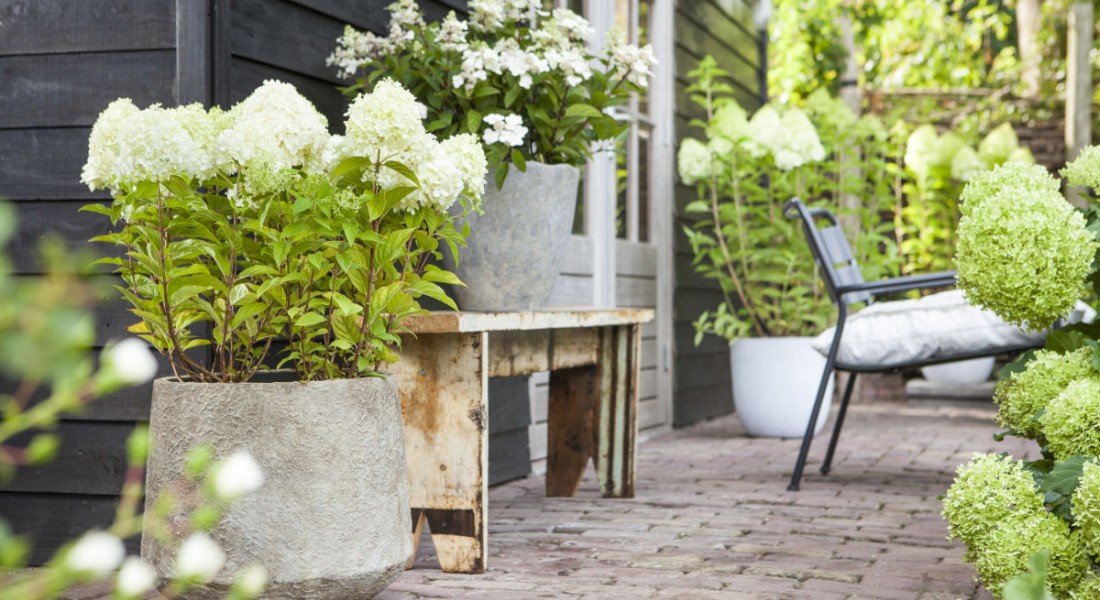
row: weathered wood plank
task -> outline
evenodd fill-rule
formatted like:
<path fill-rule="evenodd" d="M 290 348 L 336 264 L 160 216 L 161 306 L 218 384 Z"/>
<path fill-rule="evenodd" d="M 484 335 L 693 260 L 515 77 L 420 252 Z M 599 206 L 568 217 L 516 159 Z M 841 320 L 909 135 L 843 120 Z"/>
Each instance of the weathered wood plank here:
<path fill-rule="evenodd" d="M 591 306 L 594 295 L 594 281 L 590 275 L 573 275 L 565 273 L 559 276 L 552 289 L 546 304 L 547 307 L 568 306 Z"/>
<path fill-rule="evenodd" d="M 550 375 L 549 400 L 549 413 L 547 427 L 547 461 L 546 496 L 569 497 L 575 494 L 590 458 L 594 457 L 597 446 L 596 435 L 596 413 L 600 390 L 598 384 L 597 367 L 581 367 L 572 369 L 553 371 Z"/>
<path fill-rule="evenodd" d="M 492 486 L 526 477 L 531 471 L 531 459 L 528 438 L 528 430 L 525 428 L 491 434 L 489 442 L 489 458 L 488 485 Z"/>
<path fill-rule="evenodd" d="M 388 14 L 385 9 L 389 2 L 347 2 L 347 0 L 289 0 L 293 2 L 352 25 L 359 29 L 367 29 L 383 34 L 388 28 Z M 453 10 L 461 16 L 466 13 L 466 0 L 421 0 L 418 4 L 424 12 L 428 20 L 441 19 L 448 11 Z"/>
<path fill-rule="evenodd" d="M 594 309 L 583 308 L 579 309 L 521 312 L 436 312 L 426 315 L 412 317 L 405 323 L 410 332 L 419 334 L 491 331 L 517 331 L 547 329 L 565 329 L 591 327 L 600 327 L 649 322 L 654 318 L 654 310 L 645 308 L 615 309 Z"/>
<path fill-rule="evenodd" d="M 176 52 L 175 79 L 176 104 L 182 104 L 198 102 L 208 106 L 214 101 L 213 69 L 214 33 L 214 17 L 212 13 L 212 0 L 176 0 Z"/>
<path fill-rule="evenodd" d="M 134 428 L 134 423 L 99 422 L 94 423 L 62 421 L 55 429 L 62 439 L 56 460 L 46 465 L 21 467 L 14 478 L 0 489 L 6 492 L 59 493 L 115 496 L 120 493 L 127 469 L 126 440 Z M 20 447 L 29 442 L 31 435 L 23 434 L 10 440 L 11 445 Z"/>
<path fill-rule="evenodd" d="M 638 395 L 638 371 L 637 364 L 640 329 L 637 324 L 602 328 L 600 360 L 597 366 L 596 379 L 599 390 L 596 467 L 598 481 L 604 497 L 630 498 L 634 496 Z"/>
<path fill-rule="evenodd" d="M 334 86 L 342 83 L 335 68 L 325 65 L 325 60 L 335 48 L 337 39 L 342 33 L 344 26 L 343 22 L 291 2 L 266 0 L 233 0 L 231 5 L 233 34 L 231 40 L 232 54 L 286 71 L 312 77 Z"/>
<path fill-rule="evenodd" d="M 9 200 L 81 200 L 106 199 L 110 195 L 104 191 L 91 192 L 80 181 L 81 170 L 87 159 L 87 147 L 90 128 L 62 128 L 58 129 L 18 129 L 0 130 L 0 195 Z"/>
<path fill-rule="evenodd" d="M 118 502 L 117 497 L 18 493 L 0 492 L 0 516 L 6 520 L 15 533 L 29 536 L 33 543 L 30 564 L 40 565 L 46 562 L 61 545 L 78 537 L 90 528 L 105 529 L 113 522 Z M 125 541 L 128 551 L 134 555 L 139 551 L 140 538 L 136 536 Z"/>
<path fill-rule="evenodd" d="M 0 0 L 0 56 L 84 52 L 156 49 L 170 49 L 175 47 L 175 0 Z"/>
<path fill-rule="evenodd" d="M 486 332 L 423 336 L 405 339 L 400 361 L 391 367 L 397 378 L 405 426 L 406 452 L 410 474 L 410 504 L 414 510 L 463 511 L 473 514 L 468 526 L 460 529 L 440 528 L 444 524 L 458 521 L 432 522 L 432 513 L 426 513 L 441 566 L 444 571 L 480 573 L 486 568 L 487 546 L 487 409 L 488 361 L 483 352 L 489 340 Z"/>
<path fill-rule="evenodd" d="M 617 239 L 615 243 L 617 276 L 643 277 L 656 278 L 657 274 L 657 257 L 658 249 L 656 245 L 647 243 L 632 242 L 627 240 Z"/>
<path fill-rule="evenodd" d="M 112 101 L 121 96 L 130 97 L 140 108 L 156 102 L 174 104 L 175 52 L 158 50 L 126 53 L 43 55 L 0 57 L 0 81 L 4 82 L 4 93 L 0 95 L 0 128 L 18 128 L 92 125 L 100 112 Z"/>
<path fill-rule="evenodd" d="M 495 332 L 491 334 L 489 348 L 490 358 L 489 377 L 512 377 L 544 371 L 569 368 L 597 363 L 599 340 L 597 329 L 575 329 Z"/>
<path fill-rule="evenodd" d="M 89 238 L 109 232 L 110 220 L 101 215 L 79 211 L 80 207 L 90 203 L 85 201 L 27 201 L 14 203 L 18 216 L 19 227 L 9 245 L 8 250 L 13 272 L 20 274 L 36 274 L 44 271 L 40 259 L 41 245 L 46 238 L 62 239 L 70 251 L 85 253 L 92 259 L 107 255 L 120 256 L 121 250 L 107 244 L 89 242 Z M 112 269 L 108 264 L 92 267 L 98 272 L 108 272 Z"/>

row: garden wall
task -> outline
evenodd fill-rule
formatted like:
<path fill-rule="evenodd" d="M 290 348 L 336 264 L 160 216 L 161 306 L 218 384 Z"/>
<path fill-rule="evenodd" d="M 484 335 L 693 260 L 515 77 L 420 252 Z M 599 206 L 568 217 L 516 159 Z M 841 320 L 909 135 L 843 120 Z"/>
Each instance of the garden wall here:
<path fill-rule="evenodd" d="M 678 426 L 732 412 L 728 345 L 721 339 L 709 335 L 698 347 L 693 344 L 694 332 L 692 323 L 702 311 L 717 307 L 722 297 L 716 282 L 697 275 L 692 267 L 691 247 L 681 230 L 690 222 L 683 214 L 683 207 L 695 197 L 695 189 L 678 183 L 676 187 L 675 266 L 675 341 L 674 424 Z M 691 101 L 686 91 L 688 84 L 687 75 L 707 53 L 714 56 L 719 66 L 730 72 L 729 82 L 736 91 L 738 102 L 750 112 L 760 105 L 759 75 L 761 68 L 756 32 L 748 5 L 741 0 L 678 0 L 676 7 L 675 27 L 676 87 L 676 128 L 677 146 L 683 137 L 699 135 L 699 131 L 689 126 L 691 118 L 704 118 L 703 110 Z"/>

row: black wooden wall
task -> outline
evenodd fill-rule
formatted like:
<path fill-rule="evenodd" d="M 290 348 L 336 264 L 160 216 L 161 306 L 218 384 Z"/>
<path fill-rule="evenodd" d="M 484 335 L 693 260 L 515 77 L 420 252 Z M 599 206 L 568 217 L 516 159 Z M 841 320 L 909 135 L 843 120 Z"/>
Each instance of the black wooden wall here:
<path fill-rule="evenodd" d="M 115 97 L 129 97 L 139 106 L 201 102 L 228 106 L 246 96 L 265 79 L 276 78 L 293 83 L 325 113 L 334 129 L 340 129 L 346 102 L 334 87 L 340 83 L 325 62 L 346 22 L 381 33 L 387 28 L 386 0 L 0 0 L 0 196 L 17 204 L 21 226 L 10 251 L 19 274 L 38 275 L 34 249 L 46 234 L 60 235 L 74 248 L 88 248 L 87 239 L 104 231 L 105 218 L 76 211 L 85 203 L 109 199 L 104 192 L 91 193 L 79 182 L 90 129 L 100 111 Z M 124 441 L 137 422 L 148 419 L 149 385 L 99 401 L 82 414 L 68 417 L 58 427 L 65 439 L 58 460 L 48 466 L 24 469 L 0 491 L 0 514 L 17 532 L 30 534 L 36 541 L 35 561 L 41 561 L 60 544 L 88 528 L 111 522 L 125 470 Z M 97 343 L 127 335 L 124 329 L 135 321 L 121 302 L 107 297 L 97 312 Z M 420 1 L 431 17 L 439 18 L 451 8 L 464 10 L 465 0 Z"/>
<path fill-rule="evenodd" d="M 676 182 L 676 222 L 674 238 L 676 287 L 674 294 L 675 332 L 674 424 L 678 426 L 732 412 L 731 389 L 728 346 L 724 340 L 709 335 L 698 348 L 693 344 L 694 332 L 692 322 L 705 310 L 715 308 L 722 298 L 716 282 L 701 277 L 693 271 L 691 247 L 681 230 L 688 222 L 682 210 L 686 203 L 695 199 L 695 189 Z M 677 144 L 686 136 L 697 136 L 701 133 L 687 125 L 692 118 L 705 118 L 702 109 L 692 102 L 686 92 L 688 81 L 686 74 L 707 54 L 714 56 L 720 67 L 730 72 L 729 82 L 737 91 L 737 101 L 750 112 L 759 105 L 759 79 L 761 64 L 751 10 L 743 0 L 677 0 L 675 17 L 676 117 Z"/>

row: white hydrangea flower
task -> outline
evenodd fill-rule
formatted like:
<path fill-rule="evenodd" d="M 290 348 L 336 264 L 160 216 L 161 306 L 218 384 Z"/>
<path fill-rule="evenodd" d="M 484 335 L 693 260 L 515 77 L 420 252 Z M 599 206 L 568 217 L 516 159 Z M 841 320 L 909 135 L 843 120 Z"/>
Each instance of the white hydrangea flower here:
<path fill-rule="evenodd" d="M 774 137 L 781 135 L 782 127 L 781 119 L 779 114 L 772 105 L 768 104 L 758 109 L 748 122 L 747 131 L 747 138 L 742 145 L 753 157 L 759 158 L 770 152 L 770 146 Z"/>
<path fill-rule="evenodd" d="M 693 138 L 687 138 L 682 141 L 677 157 L 678 171 L 683 183 L 689 185 L 705 180 L 711 176 L 711 170 L 712 156 L 708 146 Z"/>
<path fill-rule="evenodd" d="M 384 79 L 377 84 L 371 93 L 363 94 L 356 98 L 347 111 L 345 144 L 350 155 L 367 157 L 373 160 L 388 160 L 408 150 L 424 132 L 423 126 L 415 97 L 398 83 L 390 79 Z"/>
<path fill-rule="evenodd" d="M 495 50 L 482 43 L 466 49 L 463 53 L 462 72 L 452 78 L 452 86 L 457 87 L 463 87 L 470 92 L 476 84 L 487 79 L 489 71 L 500 73 L 500 58 Z"/>
<path fill-rule="evenodd" d="M 825 151 L 817 134 L 816 129 L 805 113 L 798 108 L 788 108 L 781 117 L 771 105 L 766 105 L 757 111 L 748 124 L 748 133 L 750 137 L 743 145 L 752 155 L 758 157 L 767 152 L 771 153 L 777 167 L 783 170 L 789 170 L 810 162 L 817 162 L 825 159 Z"/>
<path fill-rule="evenodd" d="M 465 133 L 453 136 L 440 143 L 441 154 L 449 157 L 455 164 L 461 174 L 463 185 L 475 198 L 481 198 L 484 189 L 487 165 L 483 147 L 474 134 Z"/>
<path fill-rule="evenodd" d="M 64 559 L 64 565 L 69 569 L 80 572 L 89 573 L 100 578 L 118 567 L 125 557 L 125 548 L 123 542 L 115 535 L 102 531 L 88 531 L 67 552 Z"/>
<path fill-rule="evenodd" d="M 561 30 L 573 41 L 587 43 L 594 37 L 595 31 L 584 17 L 567 8 L 555 8 L 552 12 L 552 19 Z"/>
<path fill-rule="evenodd" d="M 592 76 L 592 70 L 584 53 L 579 50 L 571 48 L 566 50 L 550 49 L 545 52 L 544 56 L 549 68 L 561 71 L 565 76 L 566 83 L 572 87 L 580 84 Z"/>
<path fill-rule="evenodd" d="M 260 564 L 255 564 L 248 567 L 239 573 L 236 579 L 236 588 L 247 597 L 257 597 L 264 591 L 269 579 L 269 574 L 266 568 Z"/>
<path fill-rule="evenodd" d="M 359 32 L 349 25 L 345 27 L 343 35 L 337 41 L 337 46 L 333 53 L 326 59 L 326 66 L 336 66 L 339 70 L 341 75 L 348 78 L 353 77 L 361 66 L 368 62 L 380 59 L 396 50 L 395 44 L 387 37 L 381 37 L 371 32 Z"/>
<path fill-rule="evenodd" d="M 470 0 L 468 4 L 469 16 L 469 22 L 475 28 L 483 31 L 497 29 L 503 25 L 505 18 L 505 7 L 502 0 Z"/>
<path fill-rule="evenodd" d="M 423 25 L 424 21 L 415 0 L 398 0 L 386 7 L 391 17 L 391 24 L 396 24 L 404 28 Z"/>
<path fill-rule="evenodd" d="M 175 577 L 182 579 L 193 579 L 203 582 L 211 580 L 223 567 L 226 557 L 221 547 L 207 533 L 197 532 L 190 535 L 180 547 L 177 556 L 175 568 Z"/>
<path fill-rule="evenodd" d="M 420 190 L 411 194 L 404 199 L 404 208 L 411 210 L 421 206 L 433 205 L 442 209 L 448 208 L 462 192 L 465 187 L 463 175 L 457 163 L 443 151 L 440 143 L 431 134 L 425 134 L 421 142 L 414 151 L 409 165 L 416 173 L 420 183 Z"/>
<path fill-rule="evenodd" d="M 507 38 L 497 43 L 494 50 L 499 59 L 498 65 L 487 65 L 486 68 L 495 73 L 500 74 L 506 71 L 519 79 L 519 85 L 526 90 L 531 88 L 533 81 L 532 75 L 540 74 L 546 72 L 549 68 L 547 61 L 536 53 L 528 52 L 523 49 L 515 39 Z"/>
<path fill-rule="evenodd" d="M 320 171 L 322 154 L 329 141 L 326 118 L 290 84 L 268 79 L 249 96 L 230 110 L 232 125 L 218 136 L 218 143 L 231 160 L 245 169 L 257 167 L 276 171 L 300 166 L 309 171 Z"/>
<path fill-rule="evenodd" d="M 258 489 L 263 485 L 265 478 L 260 466 L 247 450 L 238 449 L 220 464 L 214 477 L 213 484 L 215 495 L 224 500 L 234 500 Z"/>
<path fill-rule="evenodd" d="M 463 52 L 468 46 L 467 39 L 468 25 L 466 21 L 459 20 L 452 10 L 441 23 L 437 39 L 442 49 L 449 51 Z"/>
<path fill-rule="evenodd" d="M 528 130 L 523 124 L 522 118 L 516 114 L 503 115 L 495 113 L 484 116 L 483 121 L 491 127 L 484 131 L 482 139 L 487 144 L 502 143 L 508 146 L 518 146 L 522 145 Z"/>
<path fill-rule="evenodd" d="M 614 71 L 616 75 L 641 87 L 646 87 L 652 69 L 657 63 L 652 46 L 648 44 L 642 47 L 625 43 L 625 34 L 620 30 L 616 29 L 609 32 L 607 39 L 607 54 L 609 58 L 609 68 Z"/>
<path fill-rule="evenodd" d="M 340 162 L 348 156 L 345 140 L 345 137 L 341 135 L 331 135 L 322 154 L 322 161 L 325 171 L 330 171 Z"/>
<path fill-rule="evenodd" d="M 103 350 L 101 358 L 102 368 L 109 370 L 114 377 L 128 385 L 139 385 L 152 380 L 160 369 L 156 360 L 147 343 L 137 338 L 127 338 L 117 343 L 108 346 Z"/>
<path fill-rule="evenodd" d="M 136 556 L 130 556 L 125 559 L 118 573 L 116 581 L 116 590 L 122 596 L 128 598 L 141 597 L 155 586 L 157 579 L 156 573 L 153 568 Z"/>
<path fill-rule="evenodd" d="M 88 186 L 90 191 L 114 185 L 117 179 L 114 170 L 117 157 L 120 153 L 122 140 L 120 135 L 125 124 L 135 117 L 140 111 L 129 98 L 121 98 L 112 102 L 100 114 L 92 129 L 89 139 L 89 149 L 88 158 L 82 170 L 81 181 Z"/>

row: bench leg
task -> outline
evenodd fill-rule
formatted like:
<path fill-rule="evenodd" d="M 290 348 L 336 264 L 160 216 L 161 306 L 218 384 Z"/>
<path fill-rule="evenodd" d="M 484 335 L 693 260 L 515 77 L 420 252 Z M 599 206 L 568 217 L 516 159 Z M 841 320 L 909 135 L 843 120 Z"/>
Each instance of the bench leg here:
<path fill-rule="evenodd" d="M 639 364 L 640 328 L 637 324 L 602 328 L 600 335 L 600 348 L 596 373 L 599 395 L 597 430 L 598 443 L 596 461 L 597 475 L 603 497 L 634 497 Z"/>
<path fill-rule="evenodd" d="M 595 410 L 598 402 L 597 371 L 595 366 L 581 367 L 552 371 L 550 375 L 548 422 L 548 444 L 546 494 L 551 497 L 571 497 L 576 493 L 590 458 L 594 458 L 595 444 Z"/>
<path fill-rule="evenodd" d="M 404 340 L 401 360 L 393 365 L 402 402 L 414 534 L 419 533 L 427 521 L 443 572 L 482 573 L 486 569 L 487 547 L 487 488 L 488 422 L 487 389 L 488 379 L 487 334 L 482 333 L 428 335 Z"/>

